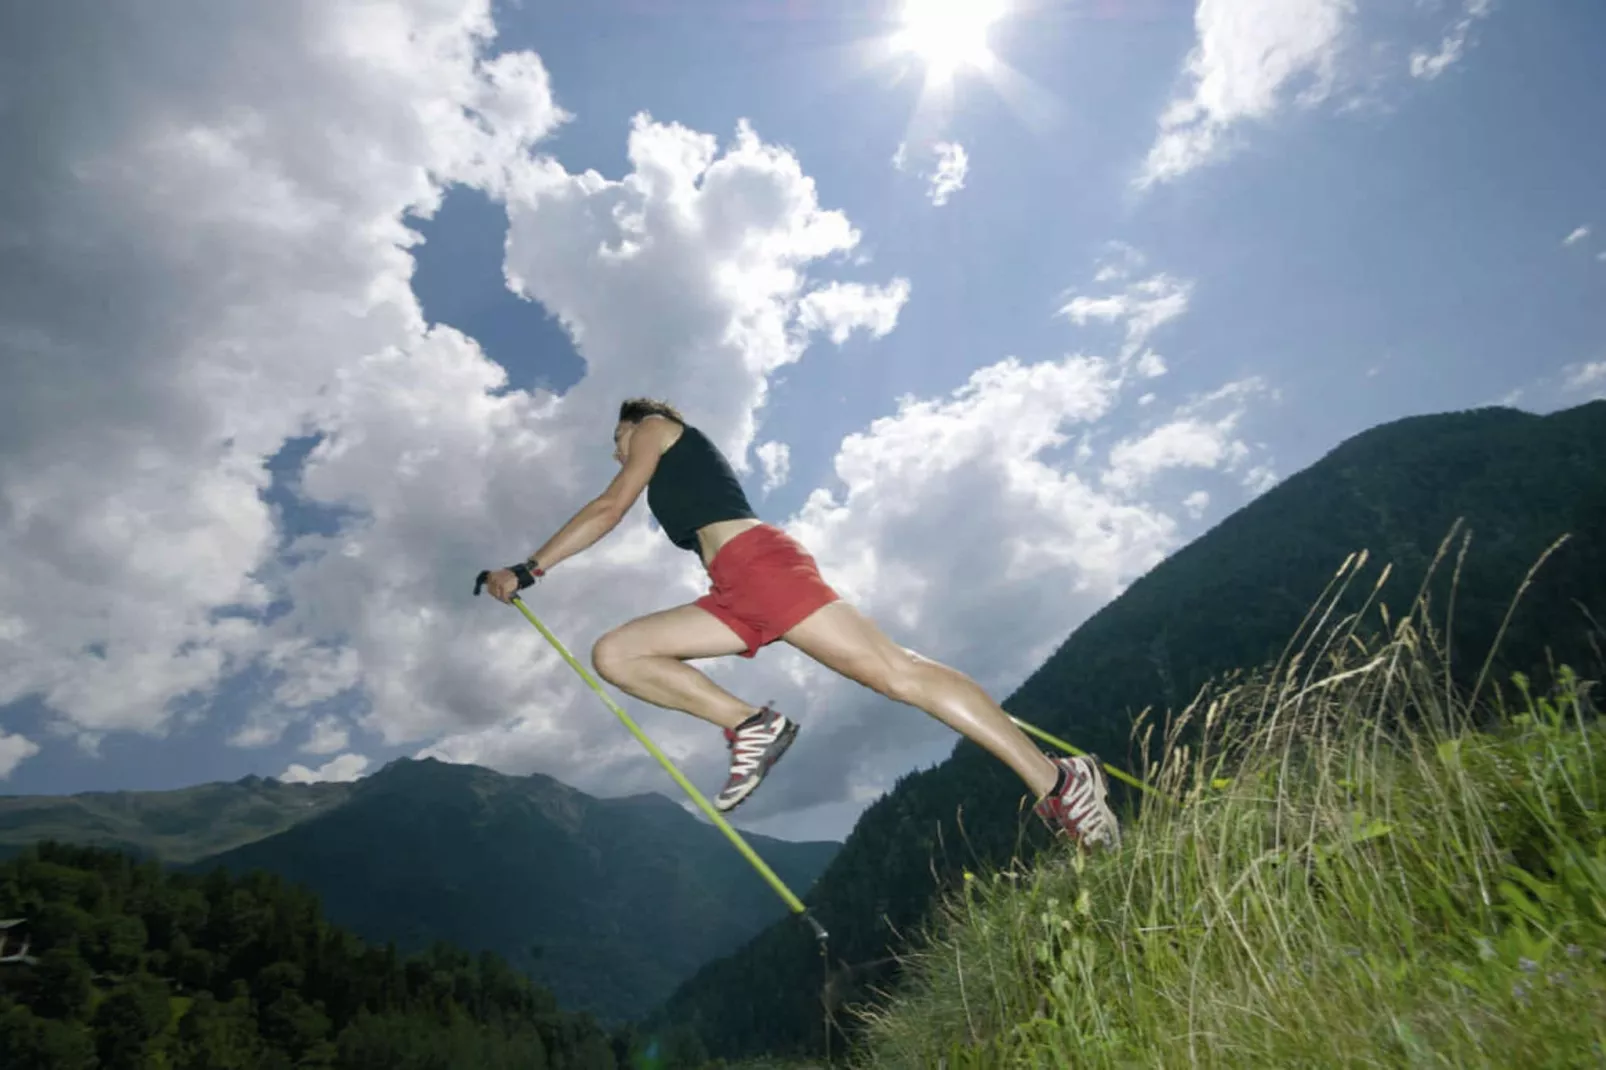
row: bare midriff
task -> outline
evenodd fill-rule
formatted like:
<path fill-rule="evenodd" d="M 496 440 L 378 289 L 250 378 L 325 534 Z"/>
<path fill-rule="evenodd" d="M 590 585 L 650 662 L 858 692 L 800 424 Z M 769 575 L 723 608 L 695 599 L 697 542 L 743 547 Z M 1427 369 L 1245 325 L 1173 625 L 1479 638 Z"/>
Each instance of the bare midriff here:
<path fill-rule="evenodd" d="M 697 535 L 700 555 L 706 569 L 723 546 L 737 535 L 754 527 L 762 525 L 763 521 L 753 518 L 741 518 L 723 521 L 718 521 L 698 529 Z"/>

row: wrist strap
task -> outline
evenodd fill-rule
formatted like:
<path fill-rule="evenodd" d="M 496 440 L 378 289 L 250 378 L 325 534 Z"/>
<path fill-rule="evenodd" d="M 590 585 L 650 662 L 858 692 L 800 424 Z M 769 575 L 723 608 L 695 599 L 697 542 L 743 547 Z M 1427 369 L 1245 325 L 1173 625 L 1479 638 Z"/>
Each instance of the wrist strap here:
<path fill-rule="evenodd" d="M 528 561 L 512 565 L 510 569 L 518 580 L 518 588 L 521 590 L 531 586 L 536 583 L 538 579 L 544 576 L 544 572 L 533 558 Z"/>

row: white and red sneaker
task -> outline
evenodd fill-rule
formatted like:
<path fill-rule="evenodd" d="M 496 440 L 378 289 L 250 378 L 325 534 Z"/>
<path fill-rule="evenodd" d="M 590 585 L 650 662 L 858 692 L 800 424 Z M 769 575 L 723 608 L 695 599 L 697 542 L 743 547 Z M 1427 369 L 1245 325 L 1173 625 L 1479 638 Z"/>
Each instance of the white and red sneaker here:
<path fill-rule="evenodd" d="M 1106 802 L 1108 786 L 1096 756 L 1060 757 L 1052 759 L 1060 771 L 1055 786 L 1035 804 L 1034 811 L 1055 834 L 1068 836 L 1081 845 L 1118 848 L 1120 841 L 1119 822 Z"/>
<path fill-rule="evenodd" d="M 725 735 L 731 754 L 730 776 L 726 784 L 713 801 L 719 811 L 730 811 L 746 799 L 756 788 L 768 771 L 790 746 L 798 731 L 798 726 L 766 705 L 733 730 L 726 729 Z"/>

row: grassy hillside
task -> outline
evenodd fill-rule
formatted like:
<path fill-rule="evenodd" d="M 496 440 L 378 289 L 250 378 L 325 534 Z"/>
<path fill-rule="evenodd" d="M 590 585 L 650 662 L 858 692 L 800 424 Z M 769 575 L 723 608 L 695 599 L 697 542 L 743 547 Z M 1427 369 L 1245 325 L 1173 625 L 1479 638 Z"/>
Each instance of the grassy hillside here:
<path fill-rule="evenodd" d="M 1382 595 L 1392 607 L 1412 606 L 1449 529 L 1462 518 L 1471 545 L 1455 544 L 1448 566 L 1430 575 L 1428 607 L 1446 630 L 1447 678 L 1466 687 L 1477 677 L 1527 569 L 1561 536 L 1572 536 L 1546 563 L 1514 612 L 1491 673 L 1498 680 L 1521 668 L 1546 685 L 1546 654 L 1587 669 L 1597 658 L 1587 641 L 1592 618 L 1606 620 L 1606 401 L 1542 417 L 1501 409 L 1413 418 L 1362 433 L 1239 511 L 1153 570 L 1084 624 L 1004 704 L 1012 713 L 1128 769 L 1143 769 L 1131 739 L 1134 720 L 1147 708 L 1155 721 L 1188 705 L 1209 679 L 1276 661 L 1339 564 L 1359 550 L 1391 566 Z M 896 980 L 898 964 L 885 961 L 926 918 L 935 893 L 963 871 L 1030 857 L 1046 843 L 1011 772 L 967 742 L 960 742 L 952 758 L 936 768 L 908 775 L 868 809 L 807 900 L 831 931 L 838 996 L 850 1002 Z M 763 932 L 735 955 L 707 964 L 646 1025 L 694 1030 L 711 1053 L 733 1057 L 820 1051 L 820 961 L 807 930 L 789 921 Z M 1354 612 L 1366 592 L 1345 588 L 1334 611 Z"/>
<path fill-rule="evenodd" d="M 440 939 L 472 951 L 493 950 L 552 989 L 565 1009 L 589 1011 L 610 1024 L 643 1014 L 708 959 L 730 952 L 769 923 L 788 914 L 785 905 L 718 832 L 660 794 L 601 801 L 544 776 L 508 777 L 480 767 L 400 759 L 357 784 L 344 804 L 283 832 L 193 864 L 197 871 L 220 865 L 238 872 L 260 867 L 313 889 L 331 919 L 369 940 L 395 940 L 402 949 L 418 949 Z M 793 843 L 750 834 L 749 841 L 782 879 L 799 892 L 809 887 L 841 846 L 835 843 Z"/>
<path fill-rule="evenodd" d="M 1294 661 L 1200 698 L 1179 719 L 1209 724 L 1200 747 L 1185 748 L 1168 732 L 1154 780 L 1164 799 L 1144 809 L 1118 855 L 1092 858 L 1060 851 L 1034 868 L 969 873 L 907 963 L 903 984 L 884 1005 L 860 1012 L 868 1025 L 851 1065 L 889 1070 L 928 1068 L 1189 1066 L 1288 1068 L 1346 1066 L 1576 1067 L 1606 1061 L 1606 739 L 1592 687 L 1562 674 L 1552 694 L 1533 694 L 1520 676 L 1502 703 L 1487 686 L 1477 699 L 1449 687 L 1424 616 L 1397 622 L 1384 642 L 1345 642 L 1352 621 L 1339 618 Z"/>
<path fill-rule="evenodd" d="M 12 856 L 39 839 L 103 847 L 172 862 L 188 862 L 271 835 L 340 804 L 350 794 L 350 784 L 289 784 L 256 776 L 229 783 L 220 782 L 167 791 L 90 792 L 67 796 L 0 796 L 0 858 Z"/>

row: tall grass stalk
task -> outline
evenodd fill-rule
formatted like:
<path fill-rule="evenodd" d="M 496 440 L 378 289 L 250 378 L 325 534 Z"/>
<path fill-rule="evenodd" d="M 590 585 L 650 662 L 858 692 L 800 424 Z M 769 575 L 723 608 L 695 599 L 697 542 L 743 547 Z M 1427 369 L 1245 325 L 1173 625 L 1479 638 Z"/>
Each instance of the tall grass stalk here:
<path fill-rule="evenodd" d="M 1056 850 L 1033 865 L 967 877 L 905 960 L 900 987 L 873 1006 L 855 1008 L 864 1025 L 855 1065 L 880 1068 L 1047 1067 L 1606 1067 L 1606 843 L 1599 806 L 1606 777 L 1602 734 L 1587 684 L 1563 668 L 1550 695 L 1533 694 L 1521 675 L 1503 692 L 1484 674 L 1465 695 L 1452 682 L 1423 588 L 1409 614 L 1394 620 L 1378 599 L 1381 577 L 1354 612 L 1340 612 L 1366 561 L 1360 555 L 1345 562 L 1281 660 L 1266 671 L 1236 674 L 1206 691 L 1165 726 L 1139 726 L 1161 744 L 1147 772 L 1164 797 L 1129 819 L 1121 851 L 1105 855 Z"/>

